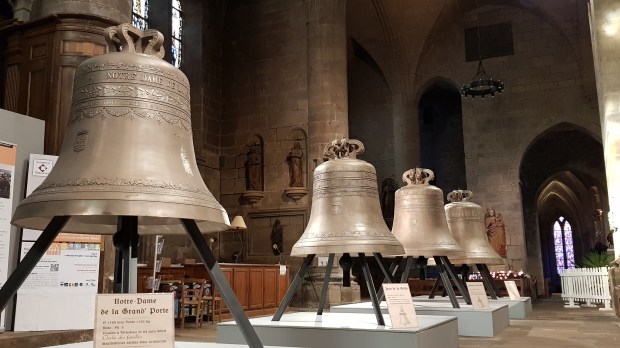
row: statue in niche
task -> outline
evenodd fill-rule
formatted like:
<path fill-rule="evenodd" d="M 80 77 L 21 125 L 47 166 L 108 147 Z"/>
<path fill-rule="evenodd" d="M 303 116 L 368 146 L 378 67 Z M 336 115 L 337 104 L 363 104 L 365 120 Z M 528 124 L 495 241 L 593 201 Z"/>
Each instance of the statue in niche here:
<path fill-rule="evenodd" d="M 395 193 L 397 189 L 397 185 L 394 179 L 390 178 L 382 180 L 381 197 L 381 205 L 382 215 L 384 218 L 391 219 L 394 217 L 395 197 Z"/>
<path fill-rule="evenodd" d="M 274 223 L 272 228 L 271 235 L 272 250 L 273 254 L 277 256 L 281 254 L 283 251 L 283 228 L 279 219 L 276 219 Z"/>
<path fill-rule="evenodd" d="M 506 257 L 506 236 L 505 225 L 502 218 L 501 214 L 495 212 L 494 208 L 488 208 L 485 217 L 485 222 L 487 237 L 493 248 L 501 257 Z"/>
<path fill-rule="evenodd" d="M 303 187 L 303 162 L 302 164 L 303 151 L 299 142 L 294 142 L 293 148 L 290 151 L 287 156 L 286 161 L 289 167 L 289 176 L 290 180 L 289 183 L 289 187 Z"/>
<path fill-rule="evenodd" d="M 253 147 L 250 147 L 247 154 L 247 158 L 244 165 L 245 166 L 246 186 L 246 190 L 251 190 L 258 191 L 262 189 L 261 182 L 261 160 L 259 155 Z"/>

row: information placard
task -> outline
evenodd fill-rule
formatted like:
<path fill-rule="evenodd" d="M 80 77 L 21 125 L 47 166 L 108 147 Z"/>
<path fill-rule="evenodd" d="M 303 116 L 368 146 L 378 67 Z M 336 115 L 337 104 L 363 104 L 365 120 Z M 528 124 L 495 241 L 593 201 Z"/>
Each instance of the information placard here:
<path fill-rule="evenodd" d="M 392 324 L 392 328 L 400 329 L 403 328 L 418 328 L 418 323 L 416 313 L 412 302 L 411 293 L 408 284 L 383 284 L 383 287 L 388 310 Z"/>
<path fill-rule="evenodd" d="M 471 298 L 473 309 L 490 309 L 490 306 L 483 283 L 481 282 L 466 282 L 467 287 Z"/>
<path fill-rule="evenodd" d="M 94 348 L 129 347 L 174 348 L 174 337 L 175 333 L 174 326 L 173 293 L 142 293 L 138 294 L 101 294 L 96 297 L 96 311 L 94 335 Z"/>
<path fill-rule="evenodd" d="M 13 200 L 15 168 L 17 155 L 17 149 L 16 145 L 3 142 L 0 141 L 0 289 L 4 284 L 8 277 L 11 234 L 11 226 L 10 222 L 13 211 Z M 2 311 L 0 315 L 0 329 L 4 329 L 5 315 L 6 311 Z"/>
<path fill-rule="evenodd" d="M 516 281 L 504 281 L 507 291 L 511 300 L 519 300 L 521 297 L 517 286 L 515 282 Z"/>

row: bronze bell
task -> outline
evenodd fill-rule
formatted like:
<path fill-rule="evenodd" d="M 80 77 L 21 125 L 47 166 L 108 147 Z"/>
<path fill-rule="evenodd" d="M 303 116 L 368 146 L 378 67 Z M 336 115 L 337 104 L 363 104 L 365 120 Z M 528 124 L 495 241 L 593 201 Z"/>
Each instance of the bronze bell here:
<path fill-rule="evenodd" d="M 111 52 L 88 59 L 78 66 L 74 81 L 73 95 L 68 127 L 58 161 L 45 181 L 16 208 L 12 223 L 20 227 L 43 230 L 54 216 L 72 216 L 61 232 L 113 234 L 117 231 L 117 216 L 138 216 L 139 234 L 186 233 L 178 218 L 195 219 L 203 232 L 226 230 L 230 224 L 226 212 L 209 191 L 202 179 L 197 166 L 193 147 L 190 108 L 190 88 L 188 79 L 181 71 L 162 59 L 164 55 L 162 34 L 155 30 L 142 31 L 128 24 L 105 29 L 105 37 Z"/>
<path fill-rule="evenodd" d="M 433 173 L 430 169 L 417 168 L 406 171 L 401 178 L 406 185 L 397 190 L 395 196 L 395 211 L 392 231 L 395 237 L 404 244 L 405 256 L 420 256 L 429 258 L 434 256 L 463 257 L 464 252 L 450 232 L 447 223 L 444 211 L 442 190 L 428 183 L 435 178 Z"/>
<path fill-rule="evenodd" d="M 448 225 L 453 236 L 465 251 L 465 258 L 458 257 L 451 259 L 452 263 L 457 264 L 474 264 L 503 265 L 503 260 L 494 250 L 488 240 L 485 232 L 484 215 L 482 207 L 470 201 L 473 196 L 472 192 L 468 190 L 456 190 L 449 193 L 447 196 L 449 203 L 445 205 L 445 212 Z"/>
<path fill-rule="evenodd" d="M 313 254 L 322 255 L 333 253 L 368 253 L 403 254 L 403 246 L 390 232 L 382 216 L 378 193 L 378 188 L 375 168 L 370 164 L 355 157 L 365 151 L 361 141 L 344 138 L 335 140 L 325 147 L 324 156 L 330 159 L 314 169 L 313 193 L 311 213 L 308 224 L 303 234 L 291 249 L 291 256 L 300 256 Z"/>

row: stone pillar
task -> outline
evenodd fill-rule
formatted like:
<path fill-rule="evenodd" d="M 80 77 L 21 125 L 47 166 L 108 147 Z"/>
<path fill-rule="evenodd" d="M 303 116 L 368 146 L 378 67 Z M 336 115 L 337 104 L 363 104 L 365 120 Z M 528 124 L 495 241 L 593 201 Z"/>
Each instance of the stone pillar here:
<path fill-rule="evenodd" d="M 620 119 L 620 3 L 616 0 L 589 0 L 589 13 L 597 88 L 606 170 L 610 211 L 609 216 L 610 228 L 614 231 L 615 259 L 620 258 Z"/>
<path fill-rule="evenodd" d="M 316 165 L 321 164 L 324 146 L 336 138 L 348 135 L 348 105 L 347 82 L 347 46 L 346 23 L 346 0 L 308 0 L 308 124 L 308 158 L 315 162 L 314 166 L 308 169 L 313 170 Z"/>

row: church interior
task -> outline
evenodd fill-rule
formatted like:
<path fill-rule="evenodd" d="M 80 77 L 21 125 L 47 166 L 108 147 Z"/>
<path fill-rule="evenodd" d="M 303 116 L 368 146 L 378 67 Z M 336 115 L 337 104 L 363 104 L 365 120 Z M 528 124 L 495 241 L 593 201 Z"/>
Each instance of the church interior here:
<path fill-rule="evenodd" d="M 363 142 L 364 151 L 358 157 L 374 166 L 382 219 L 392 229 L 398 204 L 397 191 L 405 186 L 402 174 L 412 168 L 429 168 L 435 174 L 431 184 L 442 190 L 444 200 L 453 189 L 473 191 L 472 201 L 482 208 L 488 241 L 502 260 L 489 268 L 493 275 L 508 275 L 520 281 L 521 292 L 542 302 L 562 293 L 561 271 L 583 267 L 595 255 L 604 255 L 606 263 L 596 267 L 618 264 L 620 212 L 620 147 L 620 0 L 291 0 L 1 0 L 0 5 L 0 102 L 2 109 L 45 121 L 44 155 L 60 155 L 71 115 L 76 73 L 81 62 L 108 52 L 103 29 L 127 22 L 141 30 L 156 29 L 163 34 L 164 59 L 188 76 L 192 136 L 197 168 L 209 191 L 226 211 L 233 224 L 229 231 L 204 234 L 216 260 L 231 269 L 230 277 L 247 277 L 251 288 L 259 265 L 286 265 L 287 280 L 273 287 L 280 300 L 304 259 L 290 252 L 308 226 L 317 187 L 312 172 L 325 161 L 324 148 L 335 140 L 345 137 Z M 180 265 L 189 270 L 200 258 L 187 235 L 169 235 L 160 254 L 171 273 Z M 353 255 L 351 286 L 330 285 L 330 304 L 357 302 L 370 297 L 357 256 Z M 316 291 L 325 274 L 318 259 L 291 303 L 297 308 L 316 307 Z M 112 236 L 103 237 L 98 293 L 113 292 L 115 252 Z M 152 270 L 158 239 L 144 235 L 137 246 L 139 292 Z M 620 270 L 612 274 L 612 301 L 616 307 L 620 296 Z M 252 306 L 250 287 L 247 309 L 255 315 L 274 314 L 263 305 Z M 433 277 L 432 267 L 413 267 L 411 278 Z M 376 286 L 384 277 L 373 258 L 369 264 Z M 486 341 L 460 341 L 460 347 L 486 346 Z M 617 316 L 608 315 L 606 325 L 617 326 Z M 501 342 L 511 342 L 520 332 L 513 331 Z M 545 303 L 540 311 L 552 317 L 566 309 L 549 314 Z M 334 270 L 337 280 L 343 277 L 342 270 Z M 476 87 L 474 82 L 484 80 L 487 85 Z M 618 335 L 604 339 L 619 341 Z"/>

